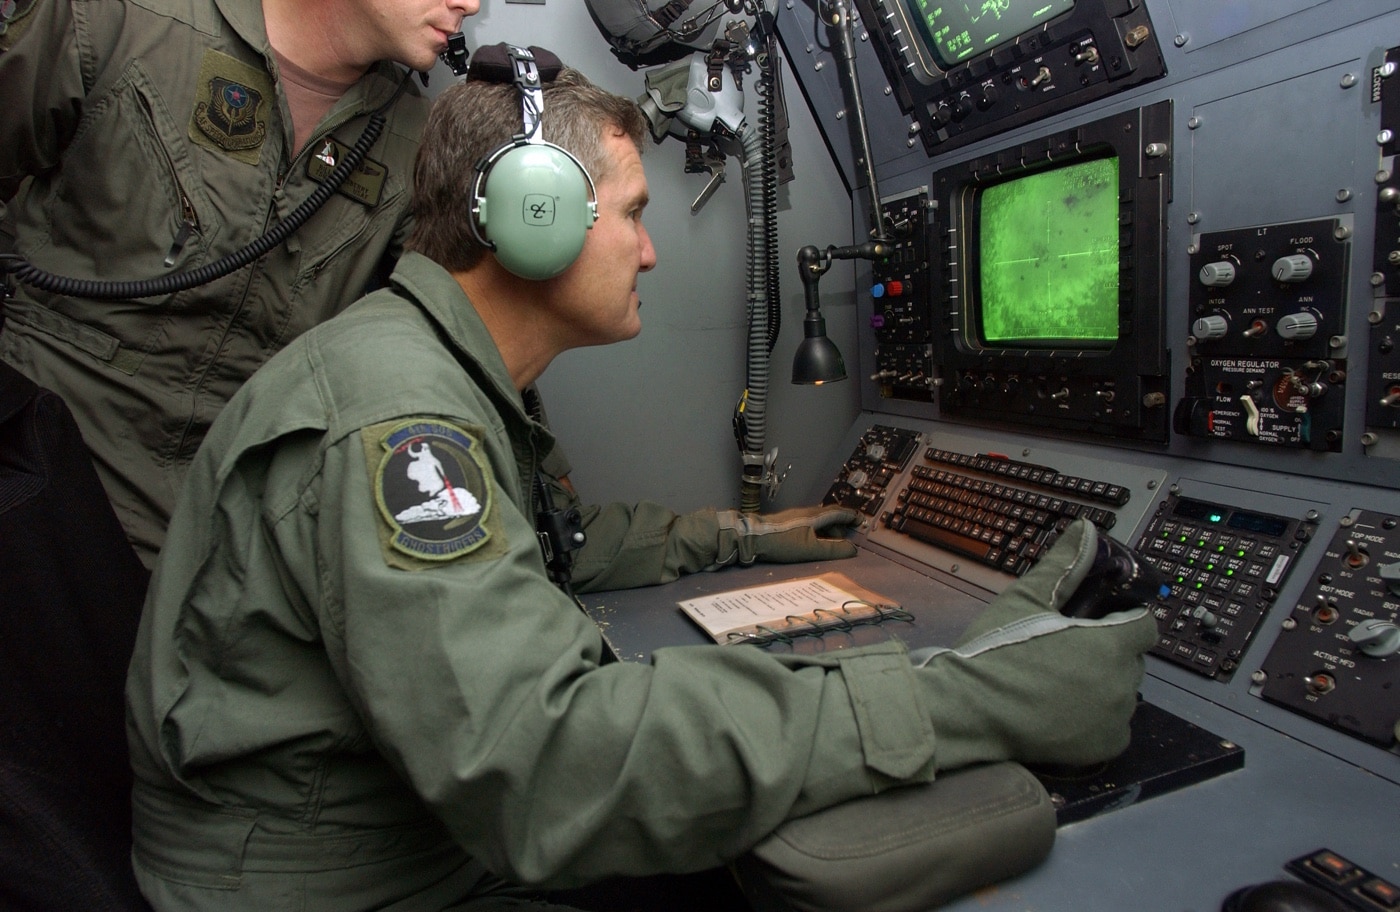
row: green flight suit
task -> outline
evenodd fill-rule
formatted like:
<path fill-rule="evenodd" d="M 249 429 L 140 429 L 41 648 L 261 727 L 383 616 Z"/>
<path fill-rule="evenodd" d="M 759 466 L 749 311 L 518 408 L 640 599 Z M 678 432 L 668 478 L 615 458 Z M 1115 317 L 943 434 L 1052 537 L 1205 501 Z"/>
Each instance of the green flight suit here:
<path fill-rule="evenodd" d="M 391 101 L 407 73 L 387 62 L 372 68 L 330 111 L 301 152 L 291 155 L 292 129 L 257 0 L 21 0 L 0 40 L 0 84 L 5 100 L 0 126 L 0 204 L 9 207 L 2 233 L 14 235 L 17 251 L 41 269 L 81 279 L 140 280 L 205 266 L 249 243 L 293 211 L 318 187 L 328 140 L 338 142 L 340 156 L 359 138 L 371 112 Z M 297 335 L 343 309 L 388 270 L 406 238 L 412 162 L 429 103 L 412 86 L 385 111 L 386 125 L 360 170 L 302 228 L 259 260 L 215 282 L 173 295 L 110 302 L 22 288 L 7 310 L 0 357 L 67 401 L 93 454 L 97 470 L 129 538 L 148 565 L 159 548 L 187 465 L 218 412 L 253 371 Z"/>
<path fill-rule="evenodd" d="M 778 658 L 753 648 L 681 647 L 656 650 L 653 664 L 603 663 L 601 640 L 592 622 L 548 580 L 535 534 L 530 481 L 553 438 L 529 417 L 485 328 L 453 277 L 422 256 L 407 254 L 386 288 L 290 343 L 234 396 L 194 461 L 149 593 L 128 683 L 137 876 L 156 909 L 323 910 L 447 908 L 500 888 L 500 880 L 565 887 L 610 876 L 705 870 L 735 857 L 789 818 L 934 773 L 932 726 L 904 650 L 894 644 L 825 656 Z M 652 503 L 590 512 L 587 578 L 621 586 L 657 582 L 716 563 L 719 526 L 713 510 L 680 516 Z"/>

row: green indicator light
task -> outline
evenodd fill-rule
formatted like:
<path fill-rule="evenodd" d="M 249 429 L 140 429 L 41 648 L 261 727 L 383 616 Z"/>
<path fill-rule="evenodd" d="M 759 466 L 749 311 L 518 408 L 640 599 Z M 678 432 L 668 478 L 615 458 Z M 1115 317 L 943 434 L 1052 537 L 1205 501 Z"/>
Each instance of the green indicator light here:
<path fill-rule="evenodd" d="M 1210 515 L 1209 521 L 1213 523 L 1217 523 L 1222 522 L 1224 518 L 1223 514 L 1215 513 Z"/>

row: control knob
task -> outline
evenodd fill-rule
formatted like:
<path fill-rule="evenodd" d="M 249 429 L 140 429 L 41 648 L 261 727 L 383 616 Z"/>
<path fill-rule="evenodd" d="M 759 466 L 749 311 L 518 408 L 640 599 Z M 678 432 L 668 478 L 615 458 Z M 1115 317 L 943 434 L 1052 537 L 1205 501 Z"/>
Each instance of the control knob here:
<path fill-rule="evenodd" d="M 1318 319 L 1312 314 L 1304 311 L 1286 315 L 1279 319 L 1276 328 L 1279 335 L 1286 340 L 1304 340 L 1312 338 L 1316 334 L 1318 327 Z"/>
<path fill-rule="evenodd" d="M 1394 622 L 1378 618 L 1369 618 L 1359 622 L 1349 631 L 1348 636 L 1361 652 L 1371 657 L 1384 658 L 1400 652 L 1400 628 Z"/>
<path fill-rule="evenodd" d="M 1198 341 L 1211 341 L 1225 337 L 1228 331 L 1228 322 L 1224 317 L 1217 315 L 1210 315 L 1196 320 L 1193 324 L 1192 333 Z"/>
<path fill-rule="evenodd" d="M 1304 254 L 1295 254 L 1277 258 L 1271 268 L 1271 274 L 1276 281 L 1294 284 L 1303 282 L 1311 276 L 1314 266 L 1312 258 Z"/>
<path fill-rule="evenodd" d="M 1199 272 L 1199 279 L 1202 284 L 1209 287 L 1224 287 L 1230 285 L 1236 277 L 1235 265 L 1228 261 L 1220 261 L 1204 265 Z"/>
<path fill-rule="evenodd" d="M 1383 564 L 1378 567 L 1380 579 L 1385 583 L 1387 589 L 1393 594 L 1400 595 L 1400 562 L 1395 563 Z"/>

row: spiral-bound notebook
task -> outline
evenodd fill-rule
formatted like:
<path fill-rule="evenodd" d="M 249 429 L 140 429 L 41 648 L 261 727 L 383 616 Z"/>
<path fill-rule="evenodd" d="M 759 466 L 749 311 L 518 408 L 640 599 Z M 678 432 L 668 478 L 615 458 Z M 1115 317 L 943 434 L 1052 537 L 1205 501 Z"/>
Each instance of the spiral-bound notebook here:
<path fill-rule="evenodd" d="M 762 645 L 807 636 L 820 636 L 828 632 L 894 619 L 910 621 L 913 617 L 887 599 L 860 586 L 839 572 L 819 575 L 724 592 L 679 602 L 681 610 L 701 627 L 714 641 L 723 645 L 749 643 Z"/>

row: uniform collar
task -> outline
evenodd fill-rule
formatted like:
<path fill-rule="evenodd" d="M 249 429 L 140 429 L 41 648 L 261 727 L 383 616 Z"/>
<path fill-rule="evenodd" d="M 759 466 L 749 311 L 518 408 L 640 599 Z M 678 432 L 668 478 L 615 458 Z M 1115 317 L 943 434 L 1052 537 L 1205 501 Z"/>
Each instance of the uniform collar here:
<path fill-rule="evenodd" d="M 515 389 L 508 370 L 497 346 L 470 300 L 453 276 L 434 261 L 418 253 L 406 252 L 399 259 L 390 279 L 436 323 L 459 359 L 475 363 L 494 388 L 491 392 L 511 403 L 521 416 L 528 420 L 519 391 Z"/>
<path fill-rule="evenodd" d="M 221 14 L 242 40 L 263 56 L 268 72 L 275 73 L 276 69 L 267 35 L 261 0 L 214 0 Z M 345 98 L 356 98 L 357 110 L 362 112 L 374 109 L 388 100 L 404 77 L 405 71 L 388 61 L 378 61 L 346 94 Z M 337 107 L 345 102 L 344 97 Z"/>

